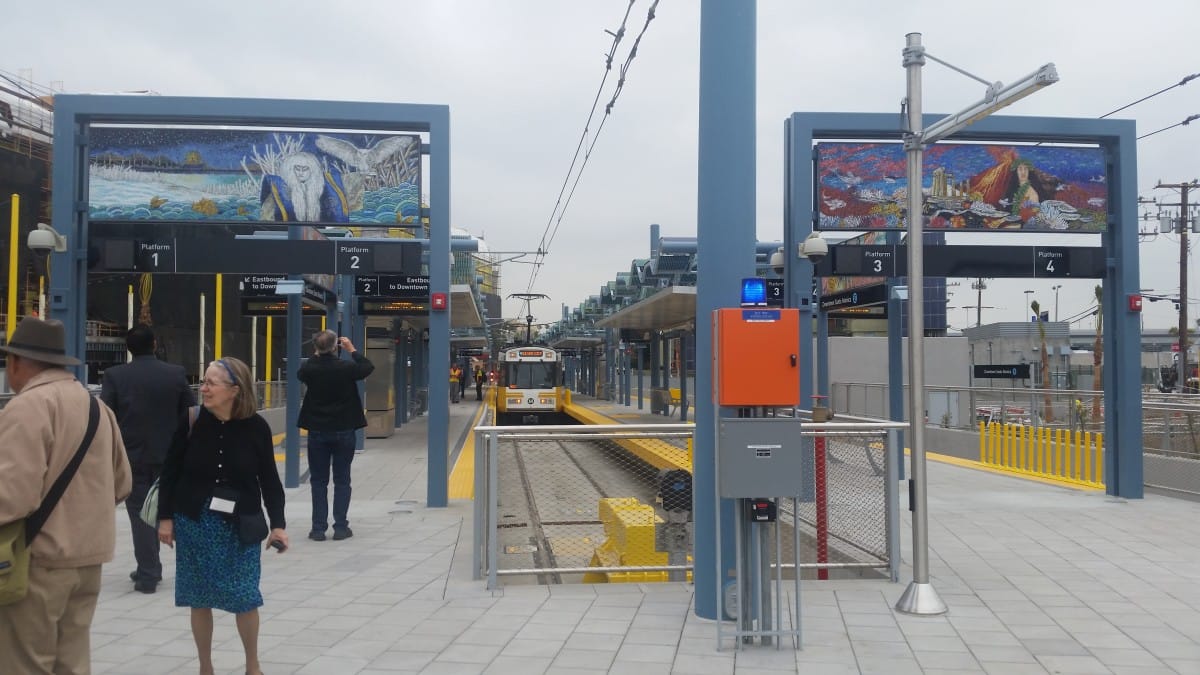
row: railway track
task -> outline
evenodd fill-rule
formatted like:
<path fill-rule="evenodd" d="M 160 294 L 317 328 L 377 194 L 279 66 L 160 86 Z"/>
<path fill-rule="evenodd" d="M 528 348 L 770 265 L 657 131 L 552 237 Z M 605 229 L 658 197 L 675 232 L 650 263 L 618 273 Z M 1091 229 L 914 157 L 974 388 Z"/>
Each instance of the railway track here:
<path fill-rule="evenodd" d="M 656 477 L 629 457 L 612 442 L 592 439 L 516 440 L 506 439 L 500 443 L 498 459 L 500 569 L 534 568 L 545 569 L 588 566 L 595 549 L 605 538 L 603 525 L 599 518 L 599 500 L 609 497 L 634 497 L 647 504 L 653 504 L 656 492 Z M 535 576 L 536 584 L 577 583 L 579 576 L 548 572 Z"/>

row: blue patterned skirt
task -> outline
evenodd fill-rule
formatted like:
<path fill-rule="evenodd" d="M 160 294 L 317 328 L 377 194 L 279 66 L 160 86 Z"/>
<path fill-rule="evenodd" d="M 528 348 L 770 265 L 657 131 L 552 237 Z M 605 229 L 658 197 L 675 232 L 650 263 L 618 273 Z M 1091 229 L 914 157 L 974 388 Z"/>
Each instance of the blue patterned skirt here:
<path fill-rule="evenodd" d="M 178 513 L 174 514 L 174 532 L 176 539 L 176 558 L 175 603 L 177 607 L 214 608 L 234 613 L 242 613 L 262 606 L 263 600 L 259 587 L 261 572 L 261 551 L 257 545 L 243 545 L 238 538 L 234 524 L 208 509 L 207 502 L 198 521 Z"/>

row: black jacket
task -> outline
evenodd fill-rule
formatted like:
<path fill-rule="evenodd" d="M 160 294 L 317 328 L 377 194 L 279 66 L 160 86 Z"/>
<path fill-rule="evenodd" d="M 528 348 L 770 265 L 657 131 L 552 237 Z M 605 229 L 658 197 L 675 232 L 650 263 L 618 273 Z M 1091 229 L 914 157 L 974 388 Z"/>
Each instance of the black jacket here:
<path fill-rule="evenodd" d="M 111 367 L 104 371 L 101 389 L 101 398 L 116 414 L 130 463 L 134 466 L 159 467 L 164 462 L 180 418 L 195 401 L 182 367 L 157 360 L 153 355 L 136 356 L 129 363 Z"/>
<path fill-rule="evenodd" d="M 367 377 L 375 369 L 370 361 L 356 351 L 351 354 L 352 361 L 343 360 L 332 354 L 319 355 L 309 359 L 301 366 L 297 374 L 298 378 L 307 388 L 298 417 L 297 426 L 310 431 L 345 431 L 365 427 L 367 423 L 362 402 L 358 390 L 357 382 Z"/>
<path fill-rule="evenodd" d="M 261 510 L 264 502 L 272 529 L 285 527 L 284 508 L 285 499 L 274 456 L 273 438 L 268 424 L 260 415 L 222 422 L 202 407 L 189 434 L 187 412 L 180 419 L 160 480 L 159 497 L 159 519 L 173 519 L 175 512 L 198 520 L 206 502 L 218 484 L 232 488 L 239 493 L 234 513 L 253 513 Z"/>

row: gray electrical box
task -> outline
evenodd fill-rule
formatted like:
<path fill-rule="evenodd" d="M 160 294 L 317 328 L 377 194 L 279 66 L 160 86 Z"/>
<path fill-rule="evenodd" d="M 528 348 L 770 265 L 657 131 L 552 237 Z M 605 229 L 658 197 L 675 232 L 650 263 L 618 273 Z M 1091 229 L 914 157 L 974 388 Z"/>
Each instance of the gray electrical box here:
<path fill-rule="evenodd" d="M 718 422 L 717 455 L 718 471 L 717 480 L 719 496 L 725 498 L 745 498 L 795 496 L 801 493 L 804 479 L 801 475 L 805 465 L 803 458 L 807 444 L 801 439 L 801 420 L 792 418 L 723 418 Z"/>

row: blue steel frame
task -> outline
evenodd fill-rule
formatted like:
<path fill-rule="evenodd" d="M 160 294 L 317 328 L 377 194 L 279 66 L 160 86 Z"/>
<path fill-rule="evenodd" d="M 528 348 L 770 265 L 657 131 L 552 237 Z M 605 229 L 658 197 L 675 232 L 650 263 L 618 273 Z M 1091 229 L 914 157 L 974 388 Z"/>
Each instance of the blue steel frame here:
<path fill-rule="evenodd" d="M 68 239 L 68 252 L 52 255 L 50 286 L 50 315 L 66 324 L 67 353 L 84 360 L 86 354 L 85 329 L 87 298 L 87 219 L 88 133 L 92 124 L 219 125 L 418 132 L 429 133 L 429 266 L 431 291 L 450 297 L 450 129 L 449 106 L 439 105 L 263 99 L 62 95 L 55 97 L 53 226 Z M 430 313 L 428 462 L 427 506 L 445 507 L 448 499 L 448 418 L 449 310 Z M 285 480 L 290 488 L 298 484 L 298 435 L 295 425 L 299 409 L 299 396 L 288 396 Z M 298 301 L 289 303 L 289 314 L 296 313 L 296 321 L 288 321 L 287 352 L 290 364 L 299 362 Z M 289 392 L 299 392 L 293 368 L 288 375 Z M 83 366 L 75 371 L 83 379 Z"/>
<path fill-rule="evenodd" d="M 946 140 L 964 141 L 1095 143 L 1105 152 L 1109 187 L 1109 224 L 1101 237 L 1106 259 L 1102 304 L 1105 317 L 1103 343 L 1106 454 L 1103 461 L 1107 494 L 1129 498 L 1143 498 L 1142 437 L 1140 365 L 1140 316 L 1129 310 L 1124 299 L 1138 293 L 1139 279 L 1137 226 L 1136 129 L 1134 121 L 1035 117 L 990 116 Z M 846 113 L 795 113 L 785 123 L 787 172 L 785 250 L 791 252 L 813 230 L 813 178 L 812 141 L 823 139 L 901 140 L 898 117 L 894 114 Z M 789 299 L 805 302 L 812 285 L 812 265 L 804 259 L 789 265 L 786 280 Z M 899 359 L 889 359 L 889 379 L 891 383 L 904 381 Z M 802 312 L 801 335 L 812 335 L 812 314 Z M 812 385 L 810 375 L 802 373 L 802 400 L 808 400 Z M 925 114 L 923 124 L 926 128 L 943 116 Z"/>

